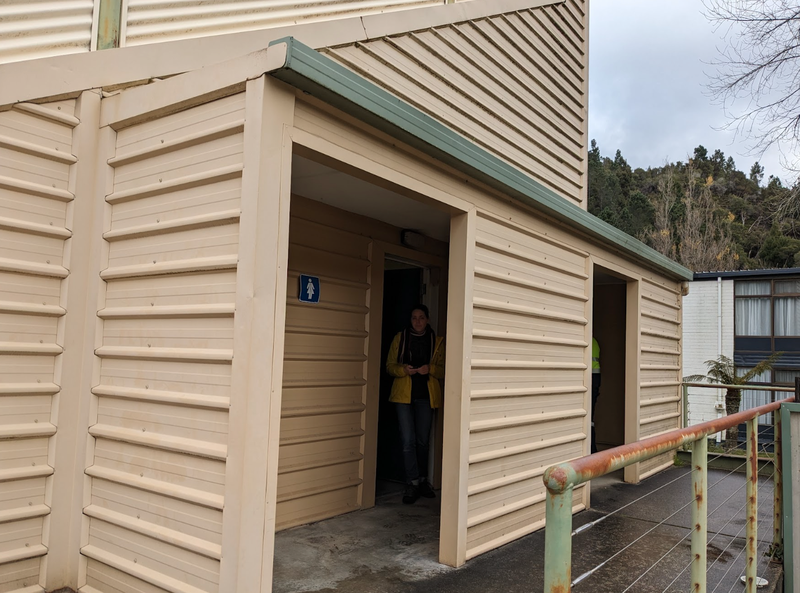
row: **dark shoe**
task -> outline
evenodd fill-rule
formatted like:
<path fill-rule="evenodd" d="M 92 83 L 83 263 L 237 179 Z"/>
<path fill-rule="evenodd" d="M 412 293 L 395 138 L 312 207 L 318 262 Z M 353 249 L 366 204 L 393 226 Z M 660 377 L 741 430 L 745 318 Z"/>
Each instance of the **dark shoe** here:
<path fill-rule="evenodd" d="M 415 503 L 418 499 L 420 495 L 420 491 L 419 487 L 413 484 L 408 484 L 405 488 L 403 493 L 402 502 L 405 504 L 411 504 Z"/>
<path fill-rule="evenodd" d="M 431 484 L 426 480 L 420 482 L 418 489 L 420 496 L 427 498 L 435 498 L 436 495 L 433 489 Z"/>

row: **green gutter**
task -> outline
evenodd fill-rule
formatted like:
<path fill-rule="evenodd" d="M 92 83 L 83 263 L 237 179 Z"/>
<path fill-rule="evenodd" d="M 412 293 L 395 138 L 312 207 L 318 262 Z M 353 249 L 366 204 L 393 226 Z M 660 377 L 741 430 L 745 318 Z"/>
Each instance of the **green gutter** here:
<path fill-rule="evenodd" d="M 641 263 L 677 280 L 692 280 L 692 272 L 618 229 L 583 210 L 487 151 L 477 146 L 434 119 L 348 69 L 291 37 L 270 42 L 270 47 L 285 43 L 286 55 L 283 64 L 271 72 L 271 75 L 337 108 L 454 168 L 506 194 L 583 233 L 619 250 Z"/>

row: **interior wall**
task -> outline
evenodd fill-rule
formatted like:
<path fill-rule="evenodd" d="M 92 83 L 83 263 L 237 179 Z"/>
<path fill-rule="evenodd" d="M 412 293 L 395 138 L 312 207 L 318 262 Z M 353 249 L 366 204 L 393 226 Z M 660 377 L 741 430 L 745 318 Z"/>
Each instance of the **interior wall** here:
<path fill-rule="evenodd" d="M 291 210 L 285 349 L 276 521 L 279 530 L 352 511 L 373 504 L 374 494 L 377 418 L 376 408 L 379 404 L 379 380 L 384 364 L 371 346 L 373 340 L 380 344 L 380 323 L 383 283 L 374 281 L 383 275 L 385 250 L 404 251 L 405 259 L 413 259 L 413 252 L 400 246 L 400 228 L 293 194 Z M 300 273 L 320 276 L 320 304 L 299 303 L 297 278 Z M 427 251 L 446 252 L 446 245 L 428 238 Z M 419 258 L 430 259 L 431 253 L 419 252 Z"/>
<path fill-rule="evenodd" d="M 593 335 L 600 345 L 601 387 L 594 417 L 597 445 L 600 450 L 624 444 L 625 412 L 626 291 L 626 284 L 594 285 L 593 316 Z"/>

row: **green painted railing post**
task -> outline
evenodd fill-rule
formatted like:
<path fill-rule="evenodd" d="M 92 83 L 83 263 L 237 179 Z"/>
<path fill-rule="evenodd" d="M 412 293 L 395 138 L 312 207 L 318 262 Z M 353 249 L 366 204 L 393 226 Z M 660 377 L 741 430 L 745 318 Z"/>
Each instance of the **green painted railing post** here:
<path fill-rule="evenodd" d="M 572 499 L 574 494 L 571 485 L 562 493 L 554 493 L 548 490 L 546 502 L 545 543 L 545 564 L 544 587 L 545 593 L 567 593 L 571 588 Z"/>
<path fill-rule="evenodd" d="M 774 527 L 773 540 L 773 553 L 777 553 L 783 549 L 783 524 L 782 493 L 783 489 L 782 478 L 782 425 L 780 409 L 773 412 L 774 424 L 774 456 L 773 460 L 774 474 L 773 485 L 774 483 L 774 512 L 773 523 Z"/>
<path fill-rule="evenodd" d="M 683 428 L 688 427 L 688 398 L 689 386 L 685 382 L 682 386 L 682 404 L 683 424 Z"/>
<path fill-rule="evenodd" d="M 694 504 L 692 508 L 692 522 L 693 528 L 691 542 L 692 564 L 691 572 L 692 580 L 692 593 L 706 593 L 706 559 L 707 537 L 707 511 L 708 507 L 707 486 L 707 459 L 708 443 L 706 437 L 693 442 L 692 457 L 692 479 L 694 498 Z"/>
<path fill-rule="evenodd" d="M 757 513 L 758 509 L 757 500 L 758 472 L 757 444 L 758 432 L 758 416 L 746 421 L 747 431 L 747 450 L 746 493 L 747 499 L 746 510 L 747 514 L 746 535 L 747 557 L 745 575 L 745 593 L 757 593 Z"/>

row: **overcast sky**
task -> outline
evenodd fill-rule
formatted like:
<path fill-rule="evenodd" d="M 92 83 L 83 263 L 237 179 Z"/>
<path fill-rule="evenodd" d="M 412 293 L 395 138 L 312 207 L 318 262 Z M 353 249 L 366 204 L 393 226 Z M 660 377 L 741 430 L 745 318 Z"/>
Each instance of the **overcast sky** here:
<path fill-rule="evenodd" d="M 705 86 L 713 67 L 707 64 L 718 56 L 717 47 L 722 47 L 721 31 L 716 33 L 702 14 L 701 0 L 590 0 L 590 68 L 589 125 L 590 139 L 595 139 L 603 156 L 613 157 L 618 148 L 632 167 L 662 166 L 666 161 L 685 161 L 697 145 L 703 145 L 711 153 L 718 148 L 734 158 L 737 168 L 748 174 L 757 157 L 748 155 L 748 140 L 735 138 L 733 131 L 717 131 L 727 121 L 722 109 L 707 96 Z M 785 184 L 790 178 L 780 166 L 777 151 L 773 150 L 759 160 L 766 170 L 765 179 L 776 174 Z"/>

